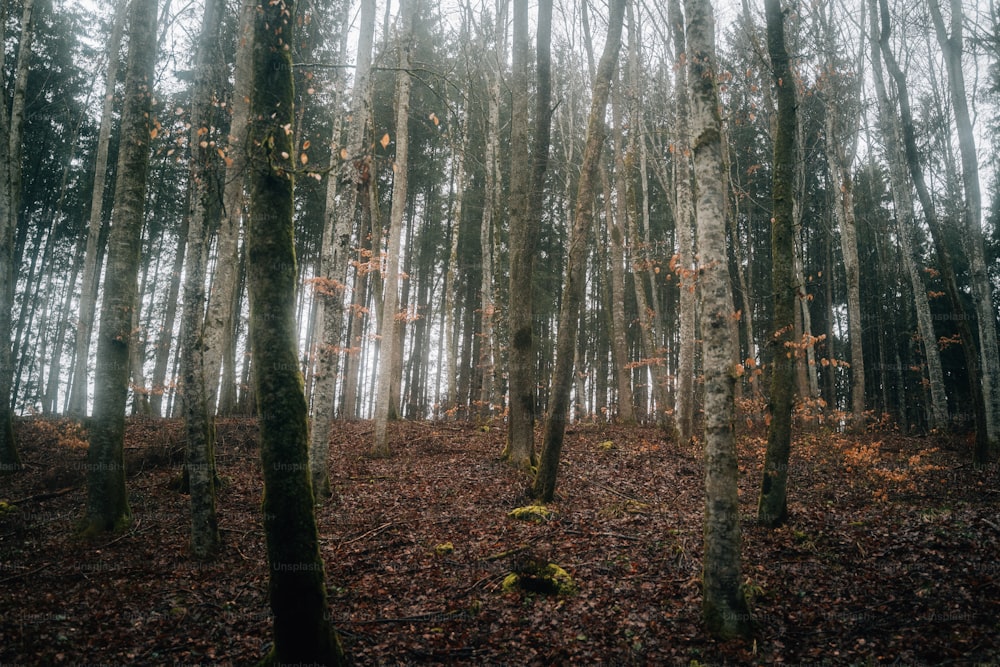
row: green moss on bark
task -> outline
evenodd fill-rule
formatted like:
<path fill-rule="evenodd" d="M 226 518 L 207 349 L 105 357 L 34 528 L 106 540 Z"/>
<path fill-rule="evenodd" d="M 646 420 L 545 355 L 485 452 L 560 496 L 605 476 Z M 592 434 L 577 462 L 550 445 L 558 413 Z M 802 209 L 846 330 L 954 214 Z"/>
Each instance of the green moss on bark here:
<path fill-rule="evenodd" d="M 292 40 L 294 8 L 291 0 L 276 3 L 260 1 L 254 40 L 254 93 L 251 103 L 251 200 L 248 242 L 251 346 L 254 359 L 264 483 L 263 513 L 269 569 L 269 596 L 273 616 L 273 647 L 260 665 L 299 663 L 337 665 L 345 663 L 340 640 L 329 620 L 323 562 L 320 554 L 308 460 L 309 435 L 306 403 L 297 359 L 294 296 L 297 277 L 293 235 L 293 150 L 289 128 L 294 123 L 292 69 L 289 44 Z"/>

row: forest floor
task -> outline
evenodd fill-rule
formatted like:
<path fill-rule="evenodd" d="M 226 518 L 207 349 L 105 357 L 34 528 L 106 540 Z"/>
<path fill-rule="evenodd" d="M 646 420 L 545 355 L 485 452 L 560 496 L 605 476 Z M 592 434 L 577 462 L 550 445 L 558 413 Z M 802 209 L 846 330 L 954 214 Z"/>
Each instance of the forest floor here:
<path fill-rule="evenodd" d="M 365 457 L 373 426 L 358 421 L 337 426 L 330 453 L 336 497 L 317 508 L 332 617 L 354 662 L 360 665 L 422 663 L 539 665 L 898 664 L 974 664 L 1000 661 L 1000 476 L 997 466 L 973 467 L 968 441 L 954 437 L 909 438 L 887 431 L 848 436 L 816 428 L 797 432 L 790 467 L 790 523 L 775 532 L 756 525 L 754 513 L 764 446 L 763 433 L 752 430 L 740 436 L 744 574 L 758 633 L 755 641 L 714 642 L 700 625 L 703 477 L 698 444 L 680 446 L 655 429 L 576 425 L 568 431 L 553 518 L 539 525 L 510 519 L 507 512 L 526 503 L 529 478 L 498 461 L 505 430 L 452 422 L 395 424 L 393 458 L 376 460 Z M 264 540 L 259 509 L 262 485 L 254 421 L 225 419 L 218 424 L 219 513 L 225 544 L 216 562 L 198 563 L 188 558 L 188 498 L 176 490 L 184 454 L 180 422 L 141 420 L 129 422 L 126 455 L 133 525 L 127 532 L 88 543 L 73 536 L 86 501 L 84 431 L 73 422 L 32 419 L 16 425 L 27 471 L 0 482 L 0 662 L 4 665 L 94 665 L 251 664 L 266 652 L 270 636 Z M 561 597 L 502 591 L 501 583 L 513 567 L 532 559 L 559 564 L 576 580 L 578 593 Z"/>

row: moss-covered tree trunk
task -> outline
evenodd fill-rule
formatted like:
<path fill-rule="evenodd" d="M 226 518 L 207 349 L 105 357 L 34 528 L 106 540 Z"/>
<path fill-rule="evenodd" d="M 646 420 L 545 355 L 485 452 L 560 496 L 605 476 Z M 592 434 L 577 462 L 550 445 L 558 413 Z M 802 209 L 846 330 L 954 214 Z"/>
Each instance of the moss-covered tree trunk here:
<path fill-rule="evenodd" d="M 186 459 L 191 505 L 191 551 L 196 558 L 211 558 L 220 544 L 215 502 L 214 418 L 207 400 L 205 369 L 205 276 L 207 268 L 210 220 L 213 209 L 218 210 L 217 194 L 221 188 L 219 157 L 213 145 L 217 140 L 213 113 L 218 63 L 223 62 L 218 48 L 223 5 L 222 0 L 207 0 L 196 57 L 195 85 L 193 95 L 189 146 L 191 151 L 189 187 L 188 259 L 185 274 L 180 367 L 182 381 L 183 407 L 187 438 Z"/>
<path fill-rule="evenodd" d="M 724 168 L 722 157 L 720 103 L 718 97 L 713 13 L 708 0 L 685 0 L 691 103 L 690 131 L 695 175 L 695 205 L 699 263 L 705 387 L 705 450 L 706 502 L 704 524 L 703 615 L 707 628 L 712 635 L 722 639 L 749 636 L 752 627 L 749 609 L 742 590 L 740 511 L 737 489 L 738 471 L 734 426 L 734 391 L 737 375 L 733 362 L 734 341 L 730 324 L 735 314 L 728 265 L 723 184 Z"/>
<path fill-rule="evenodd" d="M 555 365 L 553 370 L 550 394 L 543 439 L 543 448 L 532 491 L 534 496 L 545 503 L 554 497 L 558 468 L 569 408 L 569 402 L 573 381 L 574 360 L 581 305 L 584 296 L 587 241 L 593 225 L 593 210 L 599 163 L 606 133 L 605 117 L 610 91 L 610 85 L 618 64 L 626 0 L 611 0 L 607 38 L 594 80 L 594 86 L 573 223 L 567 254 L 567 270 L 561 303 Z"/>
<path fill-rule="evenodd" d="M 297 356 L 294 294 L 297 278 L 293 233 L 293 176 L 292 169 L 293 80 L 290 50 L 295 22 L 292 0 L 260 0 L 255 29 L 249 153 L 250 181 L 250 214 L 248 232 L 248 278 L 251 310 L 250 337 L 260 429 L 261 457 L 264 482 L 263 513 L 269 571 L 269 594 L 273 620 L 273 646 L 261 665 L 299 663 L 338 665 L 345 661 L 339 639 L 329 620 L 323 562 L 320 554 L 308 462 L 309 441 L 307 407 Z"/>
<path fill-rule="evenodd" d="M 772 366 L 770 391 L 768 440 L 758 507 L 758 520 L 765 525 L 773 527 L 783 523 L 787 516 L 786 487 L 791 438 L 791 416 L 795 392 L 793 333 L 796 303 L 796 286 L 794 282 L 794 182 L 796 125 L 796 95 L 785 44 L 784 21 L 779 0 L 766 0 L 767 42 L 777 101 L 777 118 L 774 128 L 771 247 L 774 306 L 770 339 Z"/>
<path fill-rule="evenodd" d="M 116 186 L 113 219 L 108 241 L 107 266 L 99 327 L 93 420 L 89 432 L 87 471 L 88 494 L 84 534 L 95 534 L 118 529 L 128 524 L 131 514 L 127 498 L 123 457 L 125 418 L 130 368 L 130 346 L 133 342 L 133 315 L 137 305 L 137 287 L 152 121 L 150 115 L 156 46 L 156 0 L 132 0 L 129 22 L 129 47 Z"/>

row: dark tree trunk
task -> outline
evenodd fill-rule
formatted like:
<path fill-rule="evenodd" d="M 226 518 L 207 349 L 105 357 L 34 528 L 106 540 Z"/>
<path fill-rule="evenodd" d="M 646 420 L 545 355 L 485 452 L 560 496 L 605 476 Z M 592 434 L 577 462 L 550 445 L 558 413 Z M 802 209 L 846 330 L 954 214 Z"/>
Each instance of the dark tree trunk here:
<path fill-rule="evenodd" d="M 149 157 L 154 66 L 156 55 L 155 30 L 157 17 L 155 0 L 133 0 L 129 21 L 130 40 L 125 90 L 126 99 L 121 124 L 121 145 L 118 162 L 114 218 L 108 242 L 108 268 L 106 274 L 98 337 L 98 362 L 95 374 L 95 401 L 88 448 L 88 488 L 87 511 L 83 532 L 88 535 L 120 529 L 130 523 L 131 515 L 127 497 L 123 456 L 126 403 L 129 383 L 131 334 L 137 301 L 137 284 Z"/>
<path fill-rule="evenodd" d="M 769 341 L 772 362 L 768 438 L 758 509 L 758 520 L 765 525 L 775 528 L 787 519 L 786 487 L 791 440 L 791 415 L 795 393 L 795 378 L 794 325 L 796 305 L 796 286 L 794 282 L 794 181 L 796 124 L 796 95 L 785 44 L 784 19 L 779 0 L 766 0 L 767 41 L 776 92 L 777 114 L 774 142 L 773 163 L 771 244 L 772 248 L 772 281 L 774 297 L 773 319 Z"/>
<path fill-rule="evenodd" d="M 292 64 L 288 45 L 293 42 L 294 8 L 291 1 L 260 1 L 255 29 L 249 148 L 250 184 L 250 213 L 248 233 L 248 277 L 251 309 L 250 334 L 260 429 L 261 462 L 264 480 L 263 518 L 270 575 L 269 594 L 273 620 L 273 646 L 261 665 L 292 663 L 339 665 L 345 660 L 339 639 L 329 620 L 323 561 L 320 554 L 308 461 L 309 434 L 307 409 L 296 347 L 295 296 L 297 277 L 293 235 L 293 148 L 290 134 L 284 129 L 294 122 Z"/>

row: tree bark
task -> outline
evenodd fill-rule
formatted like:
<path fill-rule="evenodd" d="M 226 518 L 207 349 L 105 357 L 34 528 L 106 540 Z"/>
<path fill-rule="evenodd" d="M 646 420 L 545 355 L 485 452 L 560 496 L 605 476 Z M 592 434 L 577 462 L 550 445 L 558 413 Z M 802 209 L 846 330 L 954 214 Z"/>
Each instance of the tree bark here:
<path fill-rule="evenodd" d="M 22 7 L 21 30 L 15 74 L 13 101 L 9 117 L 5 99 L 0 114 L 0 172 L 0 260 L 0 472 L 13 472 L 22 469 L 13 429 L 12 390 L 14 368 L 12 346 L 12 316 L 16 278 L 15 236 L 21 207 L 22 165 L 25 98 L 34 32 L 33 17 L 34 0 L 25 0 Z M 0 71 L 3 71 L 4 57 L 0 55 Z"/>
<path fill-rule="evenodd" d="M 608 30 L 605 46 L 594 79 L 594 85 L 574 217 L 567 254 L 567 269 L 560 310 L 556 354 L 545 426 L 542 452 L 532 492 L 535 497 L 544 502 L 550 502 L 554 496 L 559 461 L 568 413 L 570 395 L 573 383 L 573 364 L 580 311 L 585 283 L 585 265 L 588 236 L 593 226 L 593 210 L 598 168 L 606 132 L 604 119 L 610 93 L 610 84 L 617 68 L 626 0 L 611 0 Z"/>
<path fill-rule="evenodd" d="M 768 48 L 776 91 L 777 119 L 775 127 L 773 159 L 771 242 L 772 248 L 772 281 L 774 296 L 772 331 L 769 341 L 772 361 L 768 437 L 758 508 L 758 520 L 769 528 L 784 524 L 787 517 L 787 502 L 786 497 L 788 465 L 791 442 L 791 415 L 795 392 L 795 342 L 793 337 L 797 287 L 794 281 L 794 179 L 797 127 L 796 96 L 785 42 L 783 14 L 778 0 L 767 0 L 765 4 Z"/>
<path fill-rule="evenodd" d="M 993 289 L 987 266 L 984 250 L 979 169 L 974 130 L 970 115 L 962 65 L 963 41 L 963 8 L 960 0 L 951 0 L 950 34 L 944 23 L 938 0 L 927 0 L 937 37 L 945 57 L 960 151 L 965 198 L 963 212 L 965 231 L 963 238 L 970 265 L 970 279 L 974 295 L 980 347 L 982 392 L 984 396 L 988 451 L 976 451 L 977 460 L 984 461 L 992 458 L 1000 447 L 1000 349 L 997 338 L 996 313 L 993 300 Z"/>
<path fill-rule="evenodd" d="M 132 520 L 126 491 L 123 455 L 126 401 L 129 386 L 130 354 L 134 313 L 137 306 L 137 277 L 139 265 L 150 145 L 152 89 L 156 54 L 155 33 L 157 15 L 155 0 L 132 0 L 129 19 L 129 50 L 125 89 L 126 98 L 121 123 L 121 147 L 119 152 L 113 221 L 108 243 L 108 268 L 106 273 L 98 339 L 98 362 L 95 374 L 95 392 L 94 413 L 90 429 L 87 468 L 88 499 L 83 534 L 92 535 L 124 528 Z"/>
<path fill-rule="evenodd" d="M 253 37 L 256 0 L 241 0 L 233 86 L 230 102 L 231 118 L 228 138 L 225 143 L 226 165 L 221 218 L 216 239 L 216 264 L 205 317 L 203 346 L 204 354 L 205 401 L 210 412 L 216 412 L 217 398 L 232 389 L 224 376 L 220 381 L 220 371 L 225 366 L 233 366 L 235 361 L 236 318 L 239 314 L 232 306 L 239 301 L 240 261 L 239 239 L 245 208 L 245 188 L 247 168 L 246 148 L 252 73 Z"/>
<path fill-rule="evenodd" d="M 318 342 L 313 395 L 313 416 L 310 451 L 310 463 L 314 493 L 318 497 L 329 497 L 332 493 L 327 462 L 331 423 L 335 410 L 334 399 L 337 380 L 339 376 L 345 313 L 344 301 L 350 243 L 356 217 L 358 190 L 365 188 L 371 164 L 362 157 L 364 138 L 370 112 L 369 85 L 375 17 L 375 0 L 366 0 L 361 7 L 361 24 L 356 63 L 356 81 L 353 93 L 352 118 L 348 133 L 346 172 L 342 189 L 333 174 L 327 178 L 325 221 L 320 271 L 323 281 L 316 293 L 320 306 L 321 335 Z"/>
<path fill-rule="evenodd" d="M 535 183 L 536 162 L 539 158 L 537 136 L 535 152 L 530 154 L 528 141 L 529 75 L 528 0 L 514 0 L 513 19 L 513 60 L 510 165 L 509 234 L 510 258 L 508 321 L 509 339 L 509 418 L 507 440 L 502 457 L 516 467 L 528 470 L 536 463 L 534 442 L 536 367 L 536 352 L 533 333 L 533 265 L 537 242 L 541 208 L 537 207 L 540 197 L 534 196 L 535 188 L 542 188 L 548 148 L 546 141 L 542 155 L 541 178 Z M 545 101 L 538 104 L 543 121 L 549 117 L 547 89 L 543 94 Z M 538 24 L 538 35 L 542 36 L 542 25 Z M 531 161 L 524 158 L 528 155 L 532 155 Z"/>
<path fill-rule="evenodd" d="M 610 182 L 605 191 L 608 213 L 605 217 L 609 240 L 611 304 L 611 327 L 612 349 L 618 396 L 616 419 L 620 424 L 631 425 L 636 424 L 635 398 L 631 381 L 632 370 L 630 365 L 627 330 L 630 320 L 626 318 L 625 305 L 625 269 L 628 262 L 626 255 L 626 219 L 628 215 L 625 175 L 621 94 L 619 91 L 612 102 L 614 130 L 613 152 L 614 160 L 614 186 L 618 197 L 612 196 Z M 615 88 L 623 88 L 620 81 Z"/>
<path fill-rule="evenodd" d="M 873 38 L 871 43 L 874 80 L 889 172 L 891 191 L 895 213 L 895 224 L 903 261 L 914 297 L 917 325 L 926 365 L 931 399 L 929 424 L 931 429 L 942 429 L 947 426 L 948 410 L 942 366 L 927 293 L 915 256 L 912 235 L 916 225 L 910 183 L 907 175 L 903 144 L 898 120 L 887 93 L 877 38 Z M 879 34 L 877 12 L 871 10 L 870 27 L 872 36 Z"/>
<path fill-rule="evenodd" d="M 674 269 L 678 277 L 680 294 L 679 311 L 679 354 L 677 376 L 676 412 L 677 435 L 681 441 L 688 442 L 694 433 L 696 326 L 696 287 L 694 263 L 695 251 L 692 228 L 695 212 L 692 197 L 691 164 L 691 148 L 689 142 L 689 100 L 687 62 L 689 56 L 685 43 L 684 25 L 679 0 L 670 0 L 668 7 L 673 36 L 676 62 L 676 124 L 677 142 L 674 148 L 676 203 L 674 207 L 678 252 Z"/>
<path fill-rule="evenodd" d="M 706 501 L 704 525 L 703 618 L 709 632 L 717 638 L 749 637 L 752 629 L 750 612 L 742 590 L 741 542 L 737 485 L 738 469 L 734 428 L 735 408 L 733 395 L 738 372 L 732 363 L 734 342 L 729 323 L 734 314 L 726 247 L 720 105 L 717 88 L 713 13 L 708 0 L 686 0 L 689 82 L 691 93 L 691 133 L 696 186 L 697 236 L 702 307 L 701 311 L 705 384 L 705 449 Z"/>
<path fill-rule="evenodd" d="M 400 375 L 392 358 L 397 336 L 403 333 L 395 324 L 399 308 L 399 296 L 401 239 L 408 200 L 408 132 L 411 77 L 409 71 L 411 59 L 413 19 L 417 0 L 400 0 L 401 24 L 399 38 L 399 55 L 395 97 L 396 118 L 395 139 L 396 144 L 391 214 L 383 276 L 383 285 L 381 355 L 378 370 L 378 385 L 375 408 L 375 434 L 371 454 L 378 457 L 391 455 L 386 428 L 389 420 L 397 418 L 398 402 L 393 401 L 392 384 L 398 384 Z"/>
<path fill-rule="evenodd" d="M 290 0 L 274 2 L 260 0 L 255 27 L 249 151 L 250 181 L 250 212 L 248 234 L 248 265 L 251 311 L 250 334 L 259 417 L 261 458 L 264 481 L 263 518 L 270 574 L 269 594 L 273 620 L 273 646 L 261 665 L 299 663 L 338 665 L 346 663 L 338 635 L 331 626 L 308 467 L 308 414 L 298 362 L 294 298 L 297 276 L 293 236 L 293 145 L 286 128 L 294 122 L 292 65 L 289 44 L 293 42 L 294 8 Z"/>
<path fill-rule="evenodd" d="M 204 355 L 205 313 L 205 281 L 212 210 L 217 209 L 221 167 L 214 145 L 217 141 L 212 110 L 218 78 L 217 65 L 222 60 L 219 50 L 219 35 L 224 4 L 222 0 L 207 0 L 198 45 L 191 117 L 189 186 L 191 190 L 188 233 L 188 259 L 185 274 L 180 366 L 184 414 L 187 437 L 186 460 L 191 506 L 191 551 L 196 558 L 207 559 L 215 554 L 220 542 L 215 503 L 215 424 L 207 398 Z"/>
<path fill-rule="evenodd" d="M 917 146 L 906 78 L 896 61 L 889 42 L 891 31 L 890 17 L 887 0 L 870 0 L 872 12 L 876 10 L 877 1 L 881 25 L 878 38 L 882 58 L 896 86 L 899 106 L 898 112 L 907 166 L 927 222 L 939 262 L 942 278 L 962 344 L 976 429 L 976 439 L 974 457 L 977 463 L 988 463 L 990 446 L 987 428 L 986 406 L 981 382 L 975 343 L 969 323 L 970 315 L 965 312 L 954 269 L 954 264 L 924 176 Z"/>

